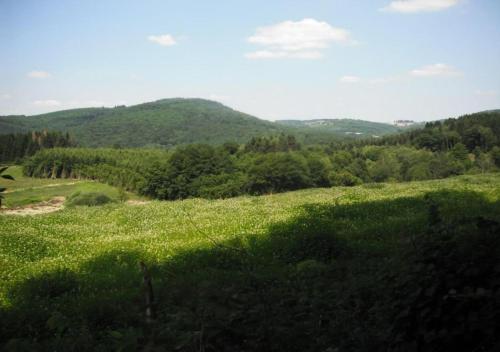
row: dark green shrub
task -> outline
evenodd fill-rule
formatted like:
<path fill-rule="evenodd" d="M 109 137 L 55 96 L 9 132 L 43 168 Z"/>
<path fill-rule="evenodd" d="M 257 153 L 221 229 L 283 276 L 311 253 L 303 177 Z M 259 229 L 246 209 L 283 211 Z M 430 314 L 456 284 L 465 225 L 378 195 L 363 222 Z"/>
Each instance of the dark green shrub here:
<path fill-rule="evenodd" d="M 313 185 L 305 158 L 299 155 L 288 153 L 270 153 L 259 156 L 254 162 L 253 165 L 248 171 L 249 179 L 249 188 L 251 193 L 256 194 L 262 194 L 276 192 L 280 192 L 310 187 Z"/>
<path fill-rule="evenodd" d="M 330 175 L 330 182 L 332 186 L 354 186 L 358 185 L 362 183 L 362 180 L 348 172 L 349 171 L 341 171 L 339 172 L 332 172 Z"/>
<path fill-rule="evenodd" d="M 76 192 L 70 196 L 66 202 L 66 206 L 96 206 L 103 205 L 109 203 L 114 201 L 105 194 L 97 192 L 90 192 L 86 193 Z"/>

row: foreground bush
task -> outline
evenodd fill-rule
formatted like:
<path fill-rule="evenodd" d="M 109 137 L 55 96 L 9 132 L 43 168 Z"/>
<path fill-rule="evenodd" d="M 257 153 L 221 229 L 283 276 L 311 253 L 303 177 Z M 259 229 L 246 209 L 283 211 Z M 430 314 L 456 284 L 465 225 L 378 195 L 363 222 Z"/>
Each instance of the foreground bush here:
<path fill-rule="evenodd" d="M 72 206 L 96 206 L 103 205 L 114 201 L 105 194 L 96 192 L 90 192 L 86 193 L 76 192 L 69 197 L 64 205 L 71 207 Z"/>

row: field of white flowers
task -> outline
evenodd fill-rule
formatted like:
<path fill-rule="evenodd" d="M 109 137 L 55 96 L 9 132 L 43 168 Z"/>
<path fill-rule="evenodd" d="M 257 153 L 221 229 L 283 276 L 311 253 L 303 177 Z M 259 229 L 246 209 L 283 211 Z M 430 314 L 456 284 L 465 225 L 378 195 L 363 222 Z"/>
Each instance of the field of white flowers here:
<path fill-rule="evenodd" d="M 427 192 L 448 189 L 478 192 L 491 200 L 498 200 L 500 196 L 500 174 L 487 174 L 421 182 L 368 185 L 349 188 L 314 189 L 256 197 L 249 196 L 223 200 L 211 200 L 193 199 L 173 202 L 155 201 L 137 205 L 118 203 L 97 207 L 78 207 L 64 209 L 56 213 L 26 217 L 0 215 L 0 304 L 7 307 L 10 303 L 5 293 L 12 287 L 31 277 L 61 269 L 68 269 L 75 272 L 81 271 L 85 263 L 106 253 L 137 252 L 142 260 L 152 263 L 166 262 L 179 251 L 210 246 L 217 242 L 253 235 L 264 234 L 273 223 L 282 223 L 300 214 L 304 206 L 312 204 L 352 204 L 419 196 Z M 387 213 L 366 213 L 341 224 L 344 231 L 382 228 L 387 220 L 396 216 L 403 227 L 406 221 L 409 227 L 417 220 L 410 210 L 387 209 Z M 105 267 L 96 275 L 105 274 Z M 115 260 L 121 261 L 118 253 Z"/>

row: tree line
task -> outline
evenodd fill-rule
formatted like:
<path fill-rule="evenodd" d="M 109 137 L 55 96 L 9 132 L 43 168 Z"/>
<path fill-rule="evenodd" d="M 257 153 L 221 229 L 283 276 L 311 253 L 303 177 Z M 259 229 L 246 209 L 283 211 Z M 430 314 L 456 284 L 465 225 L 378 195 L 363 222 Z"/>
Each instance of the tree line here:
<path fill-rule="evenodd" d="M 416 146 L 411 143 L 403 145 L 364 145 L 352 144 L 336 146 L 324 145 L 302 146 L 292 136 L 278 135 L 279 136 L 254 138 L 246 144 L 226 143 L 220 146 L 197 144 L 186 145 L 169 151 L 154 149 L 104 149 L 64 148 L 46 149 L 39 152 L 25 162 L 24 169 L 28 176 L 61 178 L 86 178 L 95 179 L 158 199 L 181 199 L 194 197 L 213 198 L 224 198 L 247 194 L 257 195 L 315 187 L 352 186 L 364 183 L 410 181 L 442 178 L 468 173 L 480 173 L 497 171 L 500 166 L 500 148 L 496 146 L 485 149 L 475 146 L 472 151 L 460 141 L 447 150 L 434 150 L 430 148 Z"/>
<path fill-rule="evenodd" d="M 170 154 L 168 151 L 160 149 L 126 149 L 104 148 L 54 148 L 41 150 L 31 157 L 26 159 L 23 164 L 24 175 L 42 178 L 79 178 L 97 180 L 138 193 L 145 181 L 144 173 L 147 169 L 155 167 L 160 161 L 167 160 Z"/>
<path fill-rule="evenodd" d="M 452 118 L 441 121 L 430 122 L 426 124 L 424 128 L 410 131 L 405 133 L 387 136 L 379 139 L 367 139 L 350 143 L 356 145 L 410 145 L 420 148 L 424 148 L 433 151 L 449 151 L 454 148 L 456 144 L 462 144 L 468 151 L 477 154 L 481 152 L 487 152 L 500 145 L 500 110 L 478 113 L 469 115 L 465 115 L 457 119 Z"/>
<path fill-rule="evenodd" d="M 71 147 L 77 145 L 68 133 L 63 134 L 62 132 L 42 130 L 44 131 L 35 131 L 28 133 L 24 133 L 0 135 L 0 162 L 15 162 L 32 155 L 42 149 L 61 147 Z"/>

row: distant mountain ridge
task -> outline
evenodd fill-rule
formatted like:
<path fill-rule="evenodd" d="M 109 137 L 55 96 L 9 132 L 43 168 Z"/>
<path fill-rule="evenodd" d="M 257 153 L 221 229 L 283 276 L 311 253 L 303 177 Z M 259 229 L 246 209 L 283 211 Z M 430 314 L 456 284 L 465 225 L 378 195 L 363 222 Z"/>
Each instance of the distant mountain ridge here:
<path fill-rule="evenodd" d="M 114 146 L 133 147 L 154 146 L 169 147 L 182 144 L 197 143 L 219 144 L 229 141 L 244 143 L 256 136 L 271 135 L 282 133 L 294 134 L 302 141 L 309 143 L 326 142 L 341 138 L 354 138 L 380 136 L 400 132 L 397 127 L 387 124 L 359 120 L 345 119 L 334 120 L 324 119 L 297 121 L 289 120 L 273 122 L 261 119 L 232 109 L 218 102 L 200 99 L 171 98 L 130 106 L 119 106 L 112 108 L 85 108 L 66 110 L 31 116 L 0 116 L 0 134 L 4 134 L 46 129 L 70 133 L 80 145 L 90 147 Z"/>
<path fill-rule="evenodd" d="M 280 120 L 275 122 L 283 125 L 300 128 L 320 129 L 325 132 L 330 132 L 341 135 L 349 135 L 363 137 L 379 137 L 385 135 L 402 131 L 403 129 L 390 124 L 384 123 L 353 119 L 314 119 L 310 120 Z"/>

